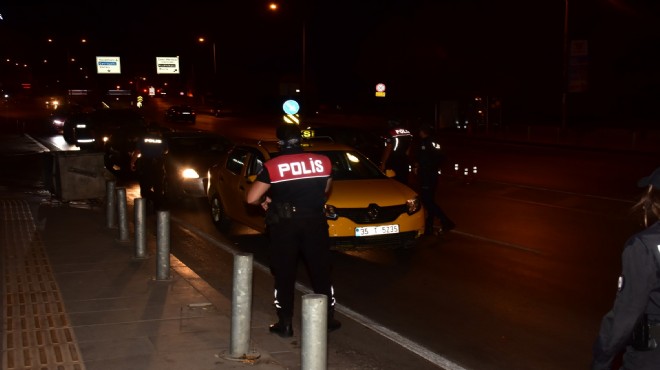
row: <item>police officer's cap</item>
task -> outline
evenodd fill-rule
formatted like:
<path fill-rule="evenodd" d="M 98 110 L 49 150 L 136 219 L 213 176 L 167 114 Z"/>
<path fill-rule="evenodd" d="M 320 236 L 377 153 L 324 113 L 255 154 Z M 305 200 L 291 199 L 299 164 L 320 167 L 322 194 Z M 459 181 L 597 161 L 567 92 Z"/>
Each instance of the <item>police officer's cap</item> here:
<path fill-rule="evenodd" d="M 648 176 L 641 178 L 638 182 L 638 186 L 641 187 L 645 187 L 652 186 L 656 188 L 660 189 L 660 168 L 657 168 Z"/>
<path fill-rule="evenodd" d="M 301 139 L 301 132 L 297 124 L 281 124 L 276 130 L 276 136 L 279 141 L 280 145 L 291 145 L 299 143 Z"/>

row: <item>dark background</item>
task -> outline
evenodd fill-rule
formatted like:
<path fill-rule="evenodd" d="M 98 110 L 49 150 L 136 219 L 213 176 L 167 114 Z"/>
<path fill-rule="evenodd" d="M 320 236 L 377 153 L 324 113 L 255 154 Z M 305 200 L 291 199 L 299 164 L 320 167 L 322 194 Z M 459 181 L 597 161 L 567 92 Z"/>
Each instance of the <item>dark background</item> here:
<path fill-rule="evenodd" d="M 267 1 L 244 0 L 240 1 L 188 1 L 171 4 L 147 2 L 40 3 L 36 2 L 4 3 L 0 6 L 0 57 L 28 65 L 22 68 L 6 61 L 0 70 L 0 82 L 4 90 L 16 89 L 22 83 L 31 82 L 34 89 L 47 91 L 70 86 L 77 88 L 109 87 L 144 75 L 152 85 L 167 83 L 172 88 L 197 90 L 197 96 L 213 96 L 265 106 L 280 104 L 282 96 L 291 95 L 291 85 L 301 85 L 303 24 L 306 38 L 305 61 L 306 102 L 308 106 L 357 112 L 399 107 L 407 112 L 426 111 L 442 100 L 468 101 L 475 96 L 486 96 L 502 103 L 502 122 L 557 123 L 561 120 L 561 97 L 566 85 L 564 75 L 564 47 L 572 40 L 588 40 L 586 91 L 567 94 L 568 113 L 573 125 L 655 126 L 659 119 L 654 105 L 660 96 L 660 35 L 658 2 L 650 0 L 519 1 L 455 0 L 421 1 L 281 0 L 277 12 L 269 11 Z M 94 56 L 121 56 L 122 76 L 96 76 Z M 181 56 L 181 76 L 155 75 L 155 56 Z M 89 72 L 86 79 L 78 77 L 78 67 L 65 66 L 71 55 Z M 381 81 L 387 85 L 387 100 L 374 99 L 375 85 Z M 568 43 L 564 38 L 565 9 L 568 3 Z M 215 44 L 217 74 L 213 70 L 213 54 L 211 43 Z M 207 44 L 197 42 L 199 35 L 207 38 Z M 79 43 L 81 36 L 89 40 L 84 46 Z M 49 36 L 57 42 L 46 42 Z"/>

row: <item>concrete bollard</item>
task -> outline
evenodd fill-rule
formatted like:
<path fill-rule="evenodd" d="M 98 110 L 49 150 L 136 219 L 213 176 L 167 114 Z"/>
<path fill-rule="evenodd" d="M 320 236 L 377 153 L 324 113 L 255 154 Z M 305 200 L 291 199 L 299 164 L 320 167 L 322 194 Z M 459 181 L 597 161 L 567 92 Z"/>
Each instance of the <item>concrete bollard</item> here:
<path fill-rule="evenodd" d="M 169 211 L 158 211 L 157 216 L 157 275 L 156 280 L 170 280 L 170 215 Z"/>
<path fill-rule="evenodd" d="M 116 198 L 116 194 L 115 190 L 116 186 L 116 182 L 112 180 L 108 180 L 106 183 L 106 228 L 116 228 L 116 208 L 115 204 Z"/>
<path fill-rule="evenodd" d="M 143 259 L 147 258 L 146 253 L 146 207 L 146 199 L 142 198 L 134 198 L 134 207 L 135 219 L 134 223 L 135 245 L 136 251 L 135 258 L 139 259 Z"/>
<path fill-rule="evenodd" d="M 250 339 L 251 317 L 252 282 L 253 270 L 253 255 L 249 253 L 239 253 L 234 256 L 233 286 L 232 293 L 232 319 L 230 343 L 230 352 L 229 356 L 238 359 L 247 359 Z M 253 353 L 249 355 L 253 358 Z"/>
<path fill-rule="evenodd" d="M 122 187 L 118 187 L 116 190 L 117 196 L 117 209 L 119 224 L 119 242 L 126 243 L 130 241 L 129 237 L 130 239 L 128 228 L 127 203 L 127 199 L 126 188 Z"/>
<path fill-rule="evenodd" d="M 302 297 L 302 325 L 301 348 L 301 370 L 325 370 L 327 366 L 327 296 L 322 294 L 307 294 Z"/>

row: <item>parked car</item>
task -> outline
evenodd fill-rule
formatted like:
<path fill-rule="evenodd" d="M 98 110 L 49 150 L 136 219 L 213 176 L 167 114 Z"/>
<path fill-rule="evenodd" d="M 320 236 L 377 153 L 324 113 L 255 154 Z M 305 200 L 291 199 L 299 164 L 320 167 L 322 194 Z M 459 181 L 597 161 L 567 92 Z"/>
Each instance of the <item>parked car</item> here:
<path fill-rule="evenodd" d="M 91 112 L 72 115 L 69 120 L 65 122 L 64 131 L 65 140 L 70 140 L 82 150 L 105 151 L 105 144 L 113 134 L 118 133 L 126 134 L 128 132 L 144 130 L 147 124 L 146 121 L 139 111 L 132 109 L 101 109 Z"/>
<path fill-rule="evenodd" d="M 381 172 L 376 165 L 354 148 L 327 140 L 308 140 L 304 146 L 305 151 L 317 152 L 328 156 L 333 164 L 333 181 L 332 190 L 326 205 L 330 235 L 334 249 L 351 248 L 376 245 L 380 246 L 399 247 L 412 245 L 424 231 L 424 211 L 415 191 Z M 264 213 L 261 207 L 247 204 L 245 200 L 247 192 L 266 160 L 279 154 L 277 143 L 273 141 L 255 141 L 238 144 L 220 158 L 218 162 L 209 171 L 208 199 L 213 223 L 221 230 L 229 226 L 231 221 L 237 221 L 261 232 L 265 232 Z"/>
<path fill-rule="evenodd" d="M 206 191 L 208 184 L 208 169 L 213 165 L 232 147 L 232 143 L 228 138 L 211 132 L 201 131 L 172 131 L 164 133 L 163 137 L 167 144 L 168 150 L 164 158 L 165 173 L 163 186 L 166 200 L 174 200 L 185 197 L 202 198 L 206 197 Z"/>
<path fill-rule="evenodd" d="M 185 122 L 189 123 L 194 124 L 196 120 L 196 113 L 194 109 L 190 106 L 186 105 L 177 105 L 169 107 L 166 111 L 165 116 L 168 121 L 175 122 Z"/>

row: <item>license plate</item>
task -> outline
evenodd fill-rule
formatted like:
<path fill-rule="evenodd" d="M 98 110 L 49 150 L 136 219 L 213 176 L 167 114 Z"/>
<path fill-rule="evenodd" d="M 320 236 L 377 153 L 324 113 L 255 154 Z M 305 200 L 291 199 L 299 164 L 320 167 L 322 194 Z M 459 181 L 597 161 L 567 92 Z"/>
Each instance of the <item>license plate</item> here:
<path fill-rule="evenodd" d="M 393 234 L 399 233 L 399 225 L 393 224 L 395 225 L 386 225 L 366 227 L 359 227 L 355 228 L 355 236 L 357 237 L 372 236 L 376 235 Z"/>

